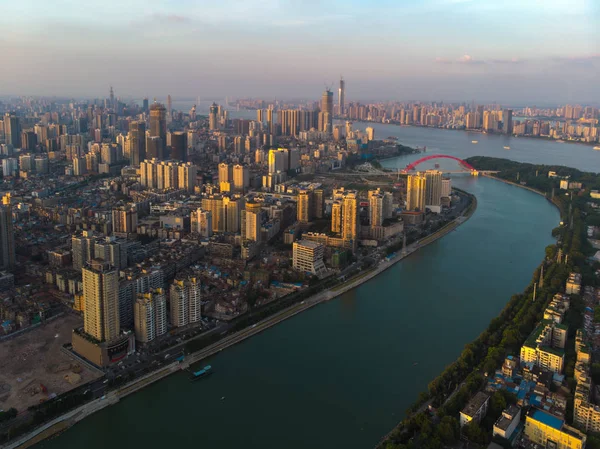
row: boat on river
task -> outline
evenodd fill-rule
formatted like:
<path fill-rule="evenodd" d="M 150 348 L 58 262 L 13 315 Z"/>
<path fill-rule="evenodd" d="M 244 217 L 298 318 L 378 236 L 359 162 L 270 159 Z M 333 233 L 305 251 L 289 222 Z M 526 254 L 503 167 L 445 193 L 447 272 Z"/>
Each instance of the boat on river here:
<path fill-rule="evenodd" d="M 476 140 L 472 140 L 472 144 L 476 144 L 479 142 Z"/>
<path fill-rule="evenodd" d="M 504 146 L 503 148 L 506 150 L 510 150 L 510 146 Z"/>
<path fill-rule="evenodd" d="M 190 381 L 195 381 L 208 376 L 213 373 L 211 365 L 206 366 L 200 370 L 192 373 L 192 376 L 190 377 Z"/>
<path fill-rule="evenodd" d="M 593 149 L 596 150 L 600 150 L 600 146 L 594 146 Z"/>

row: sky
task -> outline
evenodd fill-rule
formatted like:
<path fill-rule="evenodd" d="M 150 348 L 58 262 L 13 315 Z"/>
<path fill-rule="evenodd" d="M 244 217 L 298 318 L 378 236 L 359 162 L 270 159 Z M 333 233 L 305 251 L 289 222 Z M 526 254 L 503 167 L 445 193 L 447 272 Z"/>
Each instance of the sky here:
<path fill-rule="evenodd" d="M 200 97 L 204 99 L 248 97 L 271 99 L 319 98 L 326 85 L 336 87 L 341 74 L 346 81 L 346 101 L 396 100 L 449 101 L 495 101 L 505 104 L 552 104 L 564 102 L 600 103 L 600 0 L 195 0 L 0 0 L 0 95 L 40 95 L 78 97 L 106 97 L 111 84 L 119 97 Z"/>

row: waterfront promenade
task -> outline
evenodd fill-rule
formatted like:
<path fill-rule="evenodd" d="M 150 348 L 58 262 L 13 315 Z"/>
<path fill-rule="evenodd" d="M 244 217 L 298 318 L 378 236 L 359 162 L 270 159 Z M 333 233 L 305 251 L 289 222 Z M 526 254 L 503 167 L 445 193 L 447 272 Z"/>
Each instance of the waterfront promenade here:
<path fill-rule="evenodd" d="M 110 392 L 103 398 L 91 401 L 37 428 L 28 434 L 22 436 L 10 443 L 0 446 L 0 449 L 23 449 L 28 447 L 65 430 L 94 413 L 117 403 L 122 399 L 174 373 L 187 369 L 194 364 L 269 328 L 323 302 L 329 301 L 371 280 L 420 249 L 436 241 L 451 232 L 470 218 L 477 208 L 477 197 L 470 195 L 471 203 L 460 216 L 434 233 L 409 245 L 402 251 L 397 253 L 394 257 L 383 259 L 377 266 L 364 271 L 349 279 L 343 284 L 321 292 L 299 303 L 293 305 L 267 318 L 256 324 L 230 335 L 211 345 L 195 353 L 188 355 L 184 362 L 174 362 L 131 382 L 116 390 Z"/>

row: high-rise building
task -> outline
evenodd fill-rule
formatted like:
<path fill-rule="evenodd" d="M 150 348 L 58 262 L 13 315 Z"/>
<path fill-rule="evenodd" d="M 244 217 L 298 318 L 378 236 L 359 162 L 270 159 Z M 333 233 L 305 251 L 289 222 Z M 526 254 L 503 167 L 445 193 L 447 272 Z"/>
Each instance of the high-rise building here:
<path fill-rule="evenodd" d="M 332 131 L 333 107 L 333 92 L 328 88 L 323 92 L 321 101 L 322 127 L 320 131 L 331 133 Z"/>
<path fill-rule="evenodd" d="M 233 167 L 229 164 L 223 162 L 219 164 L 218 169 L 218 174 L 219 182 L 232 182 L 233 180 Z"/>
<path fill-rule="evenodd" d="M 143 100 L 142 108 L 144 112 L 148 112 L 149 110 L 149 101 L 147 97 L 146 96 Z"/>
<path fill-rule="evenodd" d="M 426 182 L 425 203 L 426 206 L 432 206 L 434 212 L 440 212 L 441 201 L 442 191 L 442 172 L 438 170 L 427 170 L 425 173 Z"/>
<path fill-rule="evenodd" d="M 261 242 L 262 210 L 262 204 L 257 202 L 252 201 L 248 201 L 245 205 L 244 216 L 245 214 L 245 219 L 243 220 L 245 228 L 245 238 L 252 241 Z"/>
<path fill-rule="evenodd" d="M 318 219 L 323 218 L 324 208 L 324 191 L 321 189 L 315 189 L 313 192 L 313 216 Z"/>
<path fill-rule="evenodd" d="M 167 97 L 167 114 L 166 119 L 167 117 L 167 122 L 171 122 L 172 120 L 172 100 L 170 94 Z"/>
<path fill-rule="evenodd" d="M 121 207 L 112 210 L 112 227 L 114 233 L 123 233 L 130 234 L 138 232 L 137 231 L 138 213 L 135 207 Z"/>
<path fill-rule="evenodd" d="M 250 185 L 250 175 L 248 167 L 238 164 L 233 167 L 233 185 L 235 190 L 240 191 L 245 191 Z"/>
<path fill-rule="evenodd" d="M 166 112 L 165 106 L 159 103 L 155 102 L 150 107 L 150 137 L 159 137 L 162 143 L 162 148 L 166 148 L 167 142 Z"/>
<path fill-rule="evenodd" d="M 171 324 L 175 327 L 179 327 L 199 322 L 201 318 L 201 285 L 200 280 L 192 276 L 188 277 L 179 277 L 174 280 L 170 288 L 170 306 Z"/>
<path fill-rule="evenodd" d="M 167 304 L 166 295 L 164 289 L 158 288 L 146 293 L 138 293 L 136 301 L 134 305 L 134 325 L 136 340 L 142 343 L 147 343 L 164 334 L 167 332 Z"/>
<path fill-rule="evenodd" d="M 506 134 L 512 134 L 513 132 L 512 109 L 504 109 L 502 112 L 503 129 L 503 133 Z"/>
<path fill-rule="evenodd" d="M 219 108 L 216 103 L 213 102 L 209 109 L 209 130 L 216 130 L 219 128 L 218 123 L 218 112 Z"/>
<path fill-rule="evenodd" d="M 324 251 L 324 246 L 319 243 L 307 240 L 302 240 L 293 243 L 293 268 L 302 272 L 308 272 L 316 275 L 320 275 L 326 273 L 326 268 L 323 261 Z"/>
<path fill-rule="evenodd" d="M 303 190 L 298 193 L 297 200 L 297 220 L 302 223 L 306 223 L 310 222 L 314 215 L 314 205 L 313 207 L 314 196 L 313 191 L 309 190 Z"/>
<path fill-rule="evenodd" d="M 160 161 L 165 160 L 165 154 L 163 140 L 158 136 L 146 136 L 146 159 L 156 159 Z"/>
<path fill-rule="evenodd" d="M 28 130 L 26 131 L 22 131 L 21 136 L 21 149 L 29 151 L 35 151 L 37 144 L 37 136 L 33 130 Z"/>
<path fill-rule="evenodd" d="M 264 110 L 262 109 L 257 109 L 257 122 L 261 123 L 261 125 L 264 121 Z"/>
<path fill-rule="evenodd" d="M 94 259 L 82 269 L 83 282 L 84 312 L 84 332 L 100 342 L 110 341 L 119 337 L 120 329 L 119 314 L 118 271 L 102 260 Z"/>
<path fill-rule="evenodd" d="M 15 243 L 13 226 L 11 209 L 11 205 L 2 205 L 0 208 L 0 269 L 7 270 L 11 270 L 15 268 Z"/>
<path fill-rule="evenodd" d="M 178 164 L 177 169 L 177 188 L 180 189 L 185 190 L 188 192 L 194 192 L 196 184 L 197 172 L 197 166 L 192 164 L 191 162 L 187 162 Z"/>
<path fill-rule="evenodd" d="M 356 241 L 358 237 L 360 224 L 359 221 L 359 205 L 358 196 L 356 191 L 350 191 L 344 194 L 342 202 L 342 227 L 341 234 L 343 239 Z"/>
<path fill-rule="evenodd" d="M 287 172 L 289 165 L 289 157 L 287 149 L 280 148 L 276 150 L 272 148 L 269 152 L 268 159 L 269 174 L 281 172 Z"/>
<path fill-rule="evenodd" d="M 331 231 L 338 234 L 341 233 L 342 227 L 342 201 L 337 200 L 332 203 L 332 214 L 331 227 Z"/>
<path fill-rule="evenodd" d="M 130 162 L 132 166 L 139 166 L 141 162 L 146 159 L 146 136 L 145 123 L 140 121 L 134 121 L 129 124 L 129 140 Z"/>
<path fill-rule="evenodd" d="M 188 146 L 187 141 L 187 134 L 181 131 L 178 131 L 171 133 L 171 154 L 170 158 L 174 160 L 183 162 L 187 162 L 187 150 Z"/>
<path fill-rule="evenodd" d="M 13 114 L 6 113 L 3 120 L 4 128 L 5 142 L 15 148 L 19 148 L 21 141 L 21 134 L 19 117 Z"/>
<path fill-rule="evenodd" d="M 345 82 L 343 78 L 344 77 L 341 77 L 339 82 L 338 99 L 338 112 L 340 115 L 344 115 L 345 109 Z"/>
<path fill-rule="evenodd" d="M 426 186 L 426 177 L 418 172 L 414 174 L 409 175 L 407 179 L 407 194 L 406 198 L 407 206 L 407 210 L 413 211 L 417 210 L 423 212 L 425 211 L 425 207 L 426 201 L 425 202 Z"/>
<path fill-rule="evenodd" d="M 450 197 L 451 193 L 451 179 L 449 178 L 443 178 L 442 181 L 441 196 L 444 197 Z"/>
<path fill-rule="evenodd" d="M 213 234 L 212 215 L 212 211 L 205 211 L 199 208 L 196 212 L 196 219 L 197 227 L 196 231 L 200 236 L 205 237 L 211 237 Z"/>
<path fill-rule="evenodd" d="M 374 140 L 375 136 L 375 133 L 374 128 L 370 127 L 367 127 L 366 130 L 367 137 L 368 141 L 370 141 Z"/>
<path fill-rule="evenodd" d="M 372 194 L 370 190 L 369 195 L 369 201 L 370 223 L 371 226 L 382 226 L 384 218 L 384 196 L 378 192 Z"/>
<path fill-rule="evenodd" d="M 85 230 L 80 233 L 72 236 L 71 244 L 73 267 L 74 270 L 81 271 L 85 264 L 94 259 L 95 243 L 96 238 L 93 232 Z"/>

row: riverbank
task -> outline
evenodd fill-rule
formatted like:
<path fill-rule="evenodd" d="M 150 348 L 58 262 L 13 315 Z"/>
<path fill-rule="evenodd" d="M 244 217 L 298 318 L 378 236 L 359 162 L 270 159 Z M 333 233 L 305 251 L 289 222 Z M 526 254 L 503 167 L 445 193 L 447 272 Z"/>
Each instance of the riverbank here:
<path fill-rule="evenodd" d="M 498 133 L 490 133 L 477 129 L 462 129 L 438 127 L 434 127 L 410 124 L 402 124 L 393 122 L 385 123 L 366 120 L 352 119 L 351 122 L 368 123 L 373 123 L 383 125 L 390 125 L 405 128 L 413 128 L 436 129 L 447 131 L 454 131 L 473 134 L 488 135 L 501 136 L 513 138 L 520 138 L 551 142 L 560 143 L 576 144 L 592 148 L 600 144 L 597 142 L 585 142 L 570 140 L 555 139 L 551 137 L 540 136 L 522 135 L 518 136 L 513 134 L 509 135 Z M 334 118 L 337 120 L 350 120 L 348 119 Z"/>
<path fill-rule="evenodd" d="M 130 383 L 106 395 L 106 399 L 98 399 L 71 411 L 40 427 L 28 434 L 2 447 L 9 448 L 26 447 L 27 442 L 36 437 L 46 438 L 65 430 L 65 425 L 60 423 L 67 420 L 68 428 L 86 417 L 106 407 L 117 403 L 126 396 L 166 377 L 170 374 L 186 369 L 190 365 L 211 356 L 291 317 L 318 304 L 331 300 L 367 282 L 411 254 L 448 234 L 457 227 L 468 220 L 474 213 L 477 207 L 477 199 L 470 194 L 471 203 L 464 211 L 462 215 L 435 233 L 422 240 L 409 245 L 404 253 L 399 252 L 397 256 L 389 260 L 385 260 L 370 271 L 366 270 L 334 289 L 328 289 L 275 314 L 268 318 L 235 334 L 230 335 L 215 343 L 187 357 L 184 364 L 174 363 L 164 367 L 160 370 Z"/>

